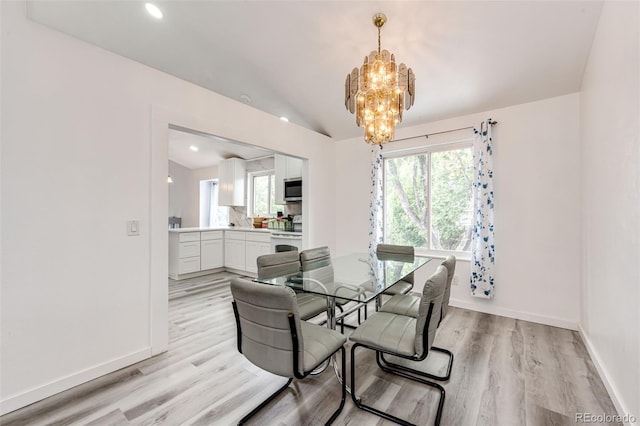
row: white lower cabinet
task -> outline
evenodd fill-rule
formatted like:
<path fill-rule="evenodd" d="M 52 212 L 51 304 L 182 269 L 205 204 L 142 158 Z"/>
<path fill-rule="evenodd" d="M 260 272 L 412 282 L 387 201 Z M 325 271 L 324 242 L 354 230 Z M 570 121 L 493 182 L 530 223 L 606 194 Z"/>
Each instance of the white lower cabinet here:
<path fill-rule="evenodd" d="M 225 231 L 225 258 L 224 263 L 225 267 L 241 270 L 245 270 L 245 232 L 239 231 Z"/>
<path fill-rule="evenodd" d="M 181 259 L 193 257 L 200 257 L 200 241 L 183 242 L 179 243 L 179 258 Z"/>
<path fill-rule="evenodd" d="M 169 232 L 169 276 L 174 279 L 182 279 L 186 275 L 223 267 L 224 252 L 223 247 L 224 236 L 223 231 L 208 231 L 204 232 Z M 208 273 L 206 272 L 199 274 L 202 275 Z"/>
<path fill-rule="evenodd" d="M 200 252 L 200 269 L 205 270 L 224 267 L 224 242 L 223 231 L 210 231 L 201 233 Z"/>
<path fill-rule="evenodd" d="M 178 270 L 179 275 L 191 273 L 200 271 L 200 257 L 190 257 L 192 258 L 179 259 Z"/>
<path fill-rule="evenodd" d="M 251 274 L 257 274 L 257 258 L 262 255 L 271 253 L 271 236 L 269 232 L 264 232 L 233 230 L 205 231 L 200 232 L 169 232 L 169 276 L 174 279 L 182 279 L 188 277 L 210 273 L 212 270 L 224 267 L 238 271 L 242 271 Z"/>
<path fill-rule="evenodd" d="M 200 271 L 200 232 L 193 232 L 173 233 L 169 232 L 169 276 L 175 279 L 179 279 L 181 274 L 182 275 Z"/>
<path fill-rule="evenodd" d="M 262 255 L 271 253 L 270 233 L 255 233 L 247 232 L 246 239 L 246 263 L 245 270 L 248 272 L 257 273 L 257 258 Z"/>

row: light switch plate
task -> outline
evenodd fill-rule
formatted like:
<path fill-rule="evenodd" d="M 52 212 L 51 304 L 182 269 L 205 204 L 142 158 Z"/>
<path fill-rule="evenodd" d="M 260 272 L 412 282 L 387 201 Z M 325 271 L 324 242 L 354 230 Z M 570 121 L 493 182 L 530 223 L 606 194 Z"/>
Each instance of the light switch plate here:
<path fill-rule="evenodd" d="M 452 286 L 457 286 L 459 284 L 459 280 L 457 275 L 454 275 L 453 279 L 452 280 Z"/>
<path fill-rule="evenodd" d="M 140 234 L 140 221 L 138 220 L 128 220 L 127 223 L 127 235 L 130 236 L 139 236 Z"/>

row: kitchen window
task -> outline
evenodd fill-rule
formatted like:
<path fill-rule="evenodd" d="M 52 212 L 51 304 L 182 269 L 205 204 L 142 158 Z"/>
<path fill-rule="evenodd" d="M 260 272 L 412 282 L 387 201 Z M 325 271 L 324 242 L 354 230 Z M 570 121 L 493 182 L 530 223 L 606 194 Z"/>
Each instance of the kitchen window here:
<path fill-rule="evenodd" d="M 265 171 L 249 173 L 249 204 L 250 208 L 248 212 L 249 216 L 255 217 L 259 216 L 263 217 L 276 216 L 277 212 L 284 210 L 284 206 L 275 203 L 275 175 L 273 170 Z"/>
<path fill-rule="evenodd" d="M 471 243 L 473 202 L 472 197 L 473 164 L 471 142 L 466 142 L 428 148 L 410 154 L 385 156 L 383 165 L 384 205 L 384 242 L 391 244 L 408 245 L 432 251 L 469 252 Z"/>
<path fill-rule="evenodd" d="M 214 227 L 227 226 L 229 223 L 229 208 L 224 206 L 219 206 L 218 200 L 219 186 L 218 179 L 206 180 L 200 181 L 200 214 L 199 221 L 200 227 Z"/>

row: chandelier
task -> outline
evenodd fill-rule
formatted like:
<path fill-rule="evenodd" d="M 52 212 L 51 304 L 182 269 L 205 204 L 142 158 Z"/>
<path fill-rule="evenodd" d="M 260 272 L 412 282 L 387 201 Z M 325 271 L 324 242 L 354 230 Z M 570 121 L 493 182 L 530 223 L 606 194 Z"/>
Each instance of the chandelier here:
<path fill-rule="evenodd" d="M 403 63 L 396 67 L 395 56 L 386 50 L 381 50 L 380 35 L 380 28 L 387 22 L 387 17 L 382 13 L 378 13 L 373 16 L 373 23 L 378 29 L 378 49 L 364 58 L 364 62 L 360 69 L 355 68 L 347 75 L 345 83 L 345 106 L 350 113 L 355 113 L 357 127 L 364 127 L 364 140 L 370 144 L 385 144 L 394 138 L 395 125 L 401 122 L 403 109 L 408 109 L 414 104 L 415 92 L 415 76 L 412 70 Z"/>

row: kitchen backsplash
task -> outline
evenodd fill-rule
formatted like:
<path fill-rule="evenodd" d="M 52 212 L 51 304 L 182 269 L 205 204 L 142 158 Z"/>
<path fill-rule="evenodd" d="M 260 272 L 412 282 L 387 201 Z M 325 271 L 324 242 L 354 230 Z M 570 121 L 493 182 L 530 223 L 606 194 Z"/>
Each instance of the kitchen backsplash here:
<path fill-rule="evenodd" d="M 247 218 L 247 208 L 243 206 L 236 207 L 229 207 L 229 221 L 239 227 L 253 227 L 253 222 L 252 218 Z M 284 216 L 291 215 L 293 216 L 302 214 L 302 203 L 291 203 L 284 206 Z"/>
<path fill-rule="evenodd" d="M 247 211 L 246 207 L 230 207 L 229 212 L 229 221 L 239 227 L 252 227 L 252 219 L 247 218 Z"/>
<path fill-rule="evenodd" d="M 302 214 L 302 202 L 298 203 L 292 203 L 285 205 L 284 215 L 291 215 L 293 216 Z"/>

